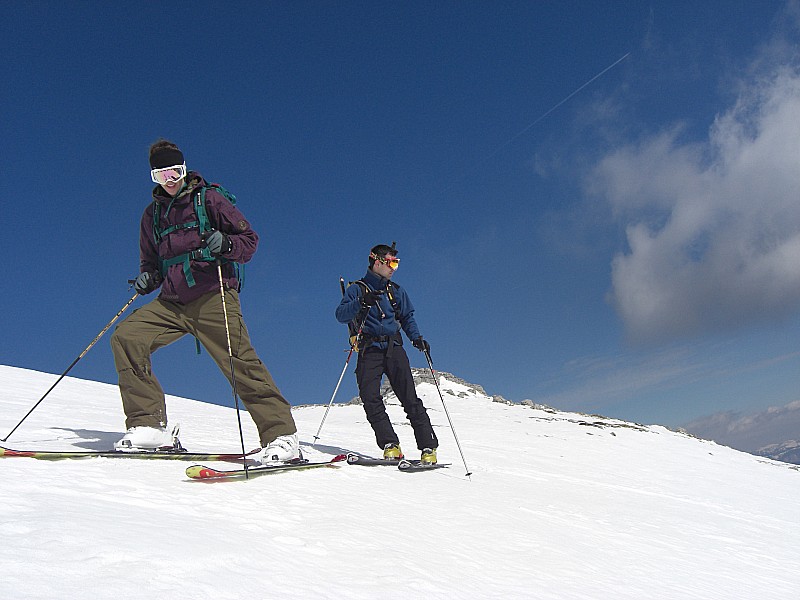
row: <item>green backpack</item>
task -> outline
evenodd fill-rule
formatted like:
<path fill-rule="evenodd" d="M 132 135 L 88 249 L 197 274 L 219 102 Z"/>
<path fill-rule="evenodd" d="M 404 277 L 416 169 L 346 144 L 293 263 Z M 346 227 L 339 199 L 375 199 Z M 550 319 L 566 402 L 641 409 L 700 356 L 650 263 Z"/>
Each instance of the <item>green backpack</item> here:
<path fill-rule="evenodd" d="M 162 228 L 160 224 L 160 203 L 154 203 L 153 221 L 153 231 L 156 247 L 165 236 L 177 230 L 197 228 L 201 237 L 212 230 L 206 208 L 206 190 L 212 189 L 218 192 L 235 206 L 236 202 L 236 197 L 219 184 L 212 183 L 199 189 L 193 202 L 194 209 L 197 221 L 174 225 Z M 233 262 L 235 275 L 238 282 L 237 292 L 242 290 L 244 279 L 244 264 L 213 256 L 207 247 L 203 247 L 196 250 L 179 255 L 169 259 L 163 259 L 159 257 L 159 267 L 162 277 L 165 277 L 169 266 L 182 263 L 185 277 L 189 287 L 193 287 L 195 283 L 190 264 L 192 260 L 207 262 L 214 262 L 219 259 L 224 264 Z"/>

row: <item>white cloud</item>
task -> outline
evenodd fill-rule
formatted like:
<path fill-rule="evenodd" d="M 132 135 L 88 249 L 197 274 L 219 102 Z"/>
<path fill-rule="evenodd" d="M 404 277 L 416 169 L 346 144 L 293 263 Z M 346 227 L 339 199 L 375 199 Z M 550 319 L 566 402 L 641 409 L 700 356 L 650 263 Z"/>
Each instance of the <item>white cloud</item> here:
<path fill-rule="evenodd" d="M 705 142 L 682 143 L 680 126 L 622 148 L 603 158 L 592 173 L 592 190 L 610 203 L 614 218 L 625 226 L 628 248 L 613 259 L 611 300 L 633 340 L 661 340 L 738 327 L 756 321 L 781 318 L 800 310 L 800 73 L 784 66 L 767 77 L 743 88 L 735 105 L 715 119 Z"/>
<path fill-rule="evenodd" d="M 781 407 L 771 407 L 757 413 L 745 415 L 731 411 L 721 412 L 692 421 L 684 426 L 687 431 L 705 439 L 710 439 L 725 445 L 748 452 L 754 452 L 766 446 L 799 439 L 800 426 L 800 401 L 796 401 Z"/>

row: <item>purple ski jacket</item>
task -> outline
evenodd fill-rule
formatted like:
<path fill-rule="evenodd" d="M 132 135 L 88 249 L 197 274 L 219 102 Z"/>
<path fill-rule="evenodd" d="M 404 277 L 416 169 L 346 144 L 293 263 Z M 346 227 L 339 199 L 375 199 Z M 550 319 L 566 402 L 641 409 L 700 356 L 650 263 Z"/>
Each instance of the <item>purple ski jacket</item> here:
<path fill-rule="evenodd" d="M 145 209 L 140 226 L 140 272 L 160 272 L 160 258 L 166 260 L 201 248 L 203 244 L 197 228 L 179 229 L 163 236 L 157 247 L 154 235 L 154 207 L 156 203 L 160 205 L 160 228 L 197 221 L 193 203 L 198 198 L 201 188 L 208 185 L 199 173 L 191 171 L 187 174 L 185 186 L 175 198 L 170 197 L 158 184 L 153 191 L 153 202 Z M 242 263 L 248 262 L 256 251 L 259 239 L 244 216 L 232 203 L 212 188 L 206 190 L 206 210 L 211 227 L 229 235 L 233 249 L 223 257 L 229 260 Z M 163 300 L 181 304 L 187 304 L 210 292 L 219 292 L 219 281 L 216 263 L 192 260 L 190 264 L 195 286 L 189 286 L 181 264 L 170 265 L 164 277 L 159 297 Z M 223 264 L 223 278 L 227 287 L 237 289 L 239 285 L 232 264 Z"/>

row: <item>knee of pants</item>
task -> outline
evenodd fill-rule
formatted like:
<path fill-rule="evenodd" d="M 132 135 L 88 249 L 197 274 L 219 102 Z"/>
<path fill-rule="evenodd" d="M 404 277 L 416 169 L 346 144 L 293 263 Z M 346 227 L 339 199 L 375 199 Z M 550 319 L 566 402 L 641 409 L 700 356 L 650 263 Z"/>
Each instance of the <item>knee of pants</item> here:
<path fill-rule="evenodd" d="M 118 375 L 120 383 L 125 382 L 132 382 L 134 378 L 148 383 L 152 375 L 151 366 L 148 362 L 143 364 L 132 364 L 129 366 L 119 368 Z"/>
<path fill-rule="evenodd" d="M 114 345 L 125 346 L 130 338 L 130 328 L 125 320 L 116 327 L 112 333 L 110 340 L 111 344 Z"/>
<path fill-rule="evenodd" d="M 372 392 L 367 392 L 366 390 L 362 390 L 359 395 L 364 409 L 368 414 L 376 412 L 381 413 L 386 411 L 385 406 L 384 399 L 379 390 Z"/>
<path fill-rule="evenodd" d="M 123 323 L 113 332 L 110 341 L 112 352 L 117 370 L 118 372 L 126 368 L 130 368 L 135 371 L 136 375 L 141 378 L 144 375 L 149 375 L 150 367 L 150 352 L 148 347 L 136 335 L 132 335 L 131 328 L 127 327 Z"/>
<path fill-rule="evenodd" d="M 373 403 L 363 403 L 364 410 L 368 420 L 377 419 L 388 418 L 386 410 L 381 399 L 377 402 Z"/>

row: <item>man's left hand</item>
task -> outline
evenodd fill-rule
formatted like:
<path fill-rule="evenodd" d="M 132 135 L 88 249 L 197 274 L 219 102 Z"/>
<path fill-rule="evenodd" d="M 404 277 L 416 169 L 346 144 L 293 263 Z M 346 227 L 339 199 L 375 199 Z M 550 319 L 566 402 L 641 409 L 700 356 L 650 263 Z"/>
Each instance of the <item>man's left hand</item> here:
<path fill-rule="evenodd" d="M 229 253 L 232 249 L 232 243 L 229 237 L 223 233 L 217 230 L 209 233 L 205 239 L 205 245 L 214 256 L 221 256 Z"/>
<path fill-rule="evenodd" d="M 420 351 L 425 352 L 430 352 L 430 344 L 421 336 L 416 339 L 412 341 L 412 345 Z"/>

